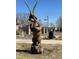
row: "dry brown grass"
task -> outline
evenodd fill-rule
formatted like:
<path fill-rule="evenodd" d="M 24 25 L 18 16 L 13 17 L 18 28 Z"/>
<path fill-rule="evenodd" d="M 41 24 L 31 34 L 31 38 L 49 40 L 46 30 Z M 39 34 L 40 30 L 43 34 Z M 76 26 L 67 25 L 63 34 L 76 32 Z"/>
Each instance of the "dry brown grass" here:
<path fill-rule="evenodd" d="M 62 59 L 62 45 L 56 45 L 58 44 L 54 45 L 44 45 L 43 43 L 42 47 L 44 48 L 44 52 L 41 54 L 31 54 L 30 51 L 31 44 L 19 43 L 17 43 L 16 46 L 16 51 L 17 49 L 16 54 L 16 59 Z"/>

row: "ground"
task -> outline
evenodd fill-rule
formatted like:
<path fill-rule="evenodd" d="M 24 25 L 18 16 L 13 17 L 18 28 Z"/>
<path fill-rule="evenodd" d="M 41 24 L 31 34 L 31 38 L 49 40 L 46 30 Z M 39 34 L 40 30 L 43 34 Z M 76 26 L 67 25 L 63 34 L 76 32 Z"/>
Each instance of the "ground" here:
<path fill-rule="evenodd" d="M 49 44 L 43 44 L 42 46 L 44 50 L 42 54 L 31 54 L 30 51 L 31 44 L 21 43 L 17 43 L 16 49 L 17 47 L 16 52 L 16 59 L 62 59 L 62 49 L 60 48 L 62 48 L 61 44 L 57 44 L 53 45 Z"/>
<path fill-rule="evenodd" d="M 43 52 L 42 54 L 31 54 L 30 51 L 31 46 L 32 42 L 31 37 L 29 36 L 26 37 L 29 39 L 23 38 L 17 38 L 16 41 L 16 59 L 62 59 L 62 41 L 61 39 L 60 41 L 61 37 L 62 36 L 58 33 L 55 33 L 55 35 L 58 35 L 60 36 L 59 38 L 56 39 L 58 40 L 53 39 L 49 40 L 51 39 L 42 40 L 42 44 Z M 59 36 L 57 36 L 57 37 L 58 37 Z M 29 37 L 31 38 L 28 38 Z"/>

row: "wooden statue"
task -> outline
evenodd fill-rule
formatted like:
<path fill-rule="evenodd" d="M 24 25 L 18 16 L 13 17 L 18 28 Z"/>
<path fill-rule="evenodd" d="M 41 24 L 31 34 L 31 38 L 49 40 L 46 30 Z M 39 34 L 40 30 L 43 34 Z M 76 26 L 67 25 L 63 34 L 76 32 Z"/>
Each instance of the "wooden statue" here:
<path fill-rule="evenodd" d="M 36 54 L 42 53 L 41 40 L 41 35 L 40 37 L 41 33 L 41 26 L 39 22 L 38 23 L 37 18 L 34 14 L 34 11 L 37 4 L 38 0 L 35 1 L 35 4 L 32 11 L 30 9 L 29 5 L 27 4 L 27 0 L 25 0 L 25 3 L 28 8 L 30 13 L 29 17 L 29 21 L 31 21 L 30 28 L 33 33 L 32 43 L 33 41 L 33 43 L 31 47 L 31 53 Z"/>

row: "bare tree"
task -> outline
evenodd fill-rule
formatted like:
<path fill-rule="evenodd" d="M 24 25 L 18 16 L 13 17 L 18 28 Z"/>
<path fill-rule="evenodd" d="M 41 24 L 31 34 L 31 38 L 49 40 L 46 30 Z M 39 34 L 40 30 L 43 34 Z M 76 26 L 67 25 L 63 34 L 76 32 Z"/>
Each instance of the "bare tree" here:
<path fill-rule="evenodd" d="M 51 26 L 49 27 L 54 27 L 54 25 L 52 21 L 49 25 Z"/>
<path fill-rule="evenodd" d="M 57 19 L 56 26 L 60 31 L 62 31 L 62 16 L 61 16 Z"/>
<path fill-rule="evenodd" d="M 25 13 L 21 14 L 23 13 L 18 13 L 16 16 L 16 24 L 28 24 L 28 16 L 29 18 L 28 14 L 23 14 Z"/>

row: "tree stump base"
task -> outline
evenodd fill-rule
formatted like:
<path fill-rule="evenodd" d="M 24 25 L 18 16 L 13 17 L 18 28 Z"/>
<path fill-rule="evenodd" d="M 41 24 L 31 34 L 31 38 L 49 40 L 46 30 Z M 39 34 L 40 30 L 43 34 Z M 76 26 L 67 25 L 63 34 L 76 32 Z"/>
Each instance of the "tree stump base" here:
<path fill-rule="evenodd" d="M 43 52 L 41 46 L 42 45 L 36 45 L 32 44 L 31 49 L 31 53 L 34 54 L 41 54 Z"/>

